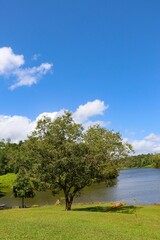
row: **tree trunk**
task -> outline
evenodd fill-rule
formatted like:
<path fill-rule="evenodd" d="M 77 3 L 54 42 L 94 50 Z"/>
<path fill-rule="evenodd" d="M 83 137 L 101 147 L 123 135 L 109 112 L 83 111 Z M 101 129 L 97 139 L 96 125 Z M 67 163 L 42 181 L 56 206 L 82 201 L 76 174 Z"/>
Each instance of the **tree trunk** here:
<path fill-rule="evenodd" d="M 22 197 L 22 208 L 25 208 L 24 199 L 26 198 Z"/>
<path fill-rule="evenodd" d="M 70 211 L 71 209 L 71 208 L 73 201 L 73 197 L 70 197 L 70 199 L 67 195 L 65 198 L 66 206 L 66 211 Z"/>

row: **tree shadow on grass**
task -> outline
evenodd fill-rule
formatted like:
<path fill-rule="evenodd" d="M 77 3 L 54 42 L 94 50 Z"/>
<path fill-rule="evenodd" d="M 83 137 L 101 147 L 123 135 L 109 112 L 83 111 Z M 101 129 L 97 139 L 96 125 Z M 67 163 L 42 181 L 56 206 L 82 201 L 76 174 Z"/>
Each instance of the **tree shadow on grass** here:
<path fill-rule="evenodd" d="M 114 207 L 108 206 L 98 206 L 90 207 L 76 208 L 71 211 L 81 211 L 96 212 L 101 212 L 106 213 L 104 212 L 119 213 L 132 214 L 136 212 L 136 210 L 140 208 L 141 207 L 132 206 L 134 205 L 131 205 L 127 206 L 121 206 L 113 208 Z"/>

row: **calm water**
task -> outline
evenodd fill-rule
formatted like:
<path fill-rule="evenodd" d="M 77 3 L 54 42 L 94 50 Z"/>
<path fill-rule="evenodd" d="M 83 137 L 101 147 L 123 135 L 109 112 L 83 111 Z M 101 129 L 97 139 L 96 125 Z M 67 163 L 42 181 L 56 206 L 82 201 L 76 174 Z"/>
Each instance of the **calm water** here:
<path fill-rule="evenodd" d="M 155 202 L 160 202 L 160 169 L 155 169 L 149 168 L 151 169 L 136 169 L 124 170 L 120 172 L 117 183 L 114 187 L 106 188 L 104 184 L 94 184 L 93 186 L 85 188 L 82 192 L 80 197 L 73 202 L 95 202 L 120 201 L 125 202 L 131 204 L 152 204 Z M 37 193 L 35 198 L 31 199 L 26 199 L 26 204 L 29 205 L 35 205 L 33 204 L 41 205 L 54 204 L 57 199 L 63 196 L 59 195 L 60 196 L 53 197 L 51 193 L 48 191 L 41 193 Z M 6 196 L 0 199 L 0 203 L 5 203 L 8 207 L 20 205 L 20 200 L 13 197 L 11 192 L 6 195 Z"/>

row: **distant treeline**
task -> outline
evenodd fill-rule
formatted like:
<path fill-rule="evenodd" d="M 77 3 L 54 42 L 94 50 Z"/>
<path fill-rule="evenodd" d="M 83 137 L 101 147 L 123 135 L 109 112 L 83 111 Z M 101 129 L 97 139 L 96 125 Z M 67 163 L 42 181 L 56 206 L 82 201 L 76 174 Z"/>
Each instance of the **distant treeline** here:
<path fill-rule="evenodd" d="M 21 164 L 20 151 L 21 146 L 22 148 L 23 143 L 21 140 L 17 145 L 16 143 L 12 143 L 8 140 L 9 141 L 0 141 L 0 175 L 4 175 L 8 173 L 18 173 L 20 167 L 22 163 Z M 139 154 L 141 155 L 126 156 L 128 157 L 118 160 L 117 163 L 116 163 L 119 169 L 130 168 L 136 168 L 151 167 L 160 168 L 160 154 Z"/>
<path fill-rule="evenodd" d="M 151 167 L 160 168 L 160 154 L 142 154 L 134 156 L 129 156 L 123 159 L 119 160 L 118 165 L 120 169 L 129 168 L 138 168 Z"/>

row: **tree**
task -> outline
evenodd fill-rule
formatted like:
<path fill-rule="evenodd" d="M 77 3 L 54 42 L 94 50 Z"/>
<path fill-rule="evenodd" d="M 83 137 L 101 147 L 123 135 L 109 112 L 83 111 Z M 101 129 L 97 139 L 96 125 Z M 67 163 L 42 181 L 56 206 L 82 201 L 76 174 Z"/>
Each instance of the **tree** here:
<path fill-rule="evenodd" d="M 108 131 L 100 126 L 91 127 L 85 134 L 83 127 L 73 121 L 71 113 L 65 111 L 65 114 L 57 118 L 53 121 L 49 118 L 45 117 L 38 122 L 36 129 L 25 144 L 31 157 L 33 160 L 32 175 L 38 179 L 40 184 L 41 188 L 48 188 L 52 190 L 53 194 L 55 194 L 62 190 L 64 193 L 66 205 L 66 210 L 71 210 L 74 197 L 78 196 L 83 188 L 95 182 L 100 182 L 105 181 L 108 185 L 112 183 L 113 185 L 113 180 L 117 177 L 118 173 L 117 169 L 115 167 L 114 163 L 118 158 L 127 154 L 130 150 L 130 146 L 122 143 L 122 140 L 119 134 L 112 131 Z"/>
<path fill-rule="evenodd" d="M 6 194 L 2 191 L 1 182 L 0 184 L 0 198 L 4 196 Z"/>
<path fill-rule="evenodd" d="M 118 171 L 116 166 L 119 159 L 124 158 L 132 151 L 132 147 L 131 145 L 127 143 L 123 143 L 123 141 L 120 135 L 120 133 L 108 130 L 99 126 L 100 125 L 96 125 L 94 126 L 89 128 L 84 135 L 85 142 L 89 150 L 88 159 L 89 157 L 91 164 L 92 162 L 93 173 L 93 177 L 96 181 L 97 182 L 106 182 L 108 186 L 114 184 L 114 180 L 118 175 Z"/>
<path fill-rule="evenodd" d="M 11 143 L 10 139 L 6 139 L 8 140 L 4 140 L 0 141 L 0 175 L 4 175 L 8 173 L 17 173 L 19 169 L 20 160 L 19 157 L 21 143 L 17 144 L 15 143 Z"/>
<path fill-rule="evenodd" d="M 22 152 L 23 143 L 21 140 L 18 144 L 16 143 L 10 143 L 9 142 L 7 151 L 8 163 L 8 167 L 10 171 L 11 172 L 17 174 L 20 168 L 22 163 L 21 164 L 21 159 L 23 159 L 24 152 Z"/>
<path fill-rule="evenodd" d="M 8 164 L 9 160 L 8 155 L 9 142 L 5 142 L 3 139 L 1 142 L 0 140 L 0 175 L 3 175 L 9 173 L 10 171 Z"/>
<path fill-rule="evenodd" d="M 33 182 L 32 182 L 30 177 L 28 176 L 26 172 L 21 170 L 18 174 L 14 184 L 13 189 L 14 196 L 22 199 L 22 208 L 25 208 L 25 198 L 33 198 L 35 195 L 34 190 L 34 186 Z"/>
<path fill-rule="evenodd" d="M 160 154 L 155 154 L 153 158 L 154 162 L 154 167 L 156 168 L 160 168 Z"/>

